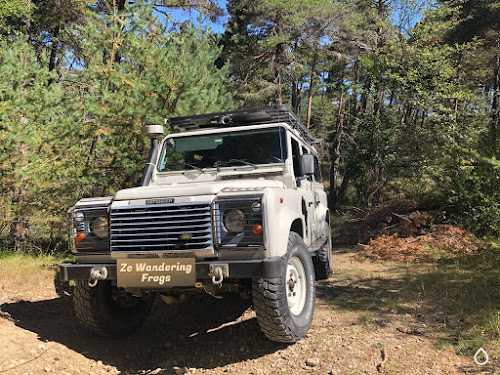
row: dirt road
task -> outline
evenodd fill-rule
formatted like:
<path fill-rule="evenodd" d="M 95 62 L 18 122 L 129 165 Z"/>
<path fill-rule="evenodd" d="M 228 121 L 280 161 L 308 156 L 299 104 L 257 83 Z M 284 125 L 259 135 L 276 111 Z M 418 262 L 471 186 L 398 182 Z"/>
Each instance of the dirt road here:
<path fill-rule="evenodd" d="M 490 362 L 484 366 L 478 366 L 471 357 L 457 355 L 452 345 L 447 344 L 445 328 L 438 311 L 427 311 L 419 303 L 419 298 L 407 287 L 411 276 L 401 264 L 390 262 L 373 262 L 356 259 L 354 252 L 347 251 L 334 254 L 335 275 L 327 281 L 316 284 L 318 297 L 313 325 L 307 337 L 295 345 L 278 344 L 266 340 L 260 331 L 249 301 L 206 299 L 174 307 L 159 303 L 141 331 L 127 338 L 113 339 L 95 337 L 81 330 L 73 318 L 71 297 L 58 298 L 53 288 L 52 281 L 48 275 L 30 284 L 19 285 L 9 280 L 0 279 L 0 374 L 171 374 L 462 374 L 500 374 L 498 363 Z"/>

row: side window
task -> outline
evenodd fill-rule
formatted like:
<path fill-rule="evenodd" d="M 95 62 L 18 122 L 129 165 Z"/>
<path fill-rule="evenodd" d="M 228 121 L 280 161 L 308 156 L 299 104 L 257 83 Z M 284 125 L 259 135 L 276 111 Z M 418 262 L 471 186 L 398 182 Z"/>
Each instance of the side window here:
<path fill-rule="evenodd" d="M 314 180 L 317 182 L 322 182 L 321 170 L 318 159 L 315 155 L 314 158 Z"/>
<path fill-rule="evenodd" d="M 293 168 L 295 177 L 299 177 L 301 175 L 300 172 L 300 156 L 299 145 L 297 141 L 295 139 L 291 138 L 292 152 L 292 156 Z"/>

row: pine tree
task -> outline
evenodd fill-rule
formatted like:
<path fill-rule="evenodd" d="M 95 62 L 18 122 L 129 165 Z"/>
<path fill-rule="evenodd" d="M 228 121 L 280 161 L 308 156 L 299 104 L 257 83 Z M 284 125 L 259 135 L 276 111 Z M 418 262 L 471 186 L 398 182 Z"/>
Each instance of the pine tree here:
<path fill-rule="evenodd" d="M 67 114 L 64 96 L 60 86 L 54 81 L 55 75 L 49 71 L 45 64 L 47 56 L 40 63 L 31 45 L 22 38 L 9 42 L 0 42 L 0 145 L 2 149 L 0 155 L 0 189 L 5 193 L 1 195 L 2 219 L 3 227 L 10 225 L 10 232 L 17 248 L 22 248 L 30 233 L 30 217 L 34 220 L 43 216 L 46 223 L 54 222 L 54 216 L 62 213 L 59 199 L 61 191 L 71 191 L 71 183 L 66 174 L 71 163 L 72 149 L 59 137 L 68 133 L 68 128 L 72 121 L 71 114 Z"/>
<path fill-rule="evenodd" d="M 163 23 L 153 15 L 152 4 L 137 2 L 131 4 L 126 4 L 123 10 L 114 7 L 105 12 L 95 13 L 85 26 L 79 29 L 83 52 L 80 58 L 85 69 L 74 71 L 68 81 L 78 83 L 70 86 L 78 97 L 77 110 L 83 120 L 83 146 L 86 150 L 81 157 L 85 162 L 81 191 L 82 195 L 93 195 L 110 194 L 118 188 L 135 185 L 138 181 L 147 146 L 140 132 L 143 125 L 152 123 L 163 124 L 166 117 L 192 113 L 200 113 L 232 108 L 234 104 L 225 87 L 227 68 L 217 69 L 214 62 L 219 53 L 218 39 L 204 27 L 197 28 L 188 23 L 170 31 L 171 25 Z"/>
<path fill-rule="evenodd" d="M 64 212 L 81 196 L 112 194 L 118 189 L 137 185 L 149 146 L 140 131 L 144 124 L 163 124 L 166 117 L 231 109 L 236 105 L 227 90 L 227 67 L 216 68 L 215 62 L 220 52 L 217 37 L 205 26 L 196 27 L 190 23 L 174 26 L 172 22 L 163 23 L 153 15 L 153 4 L 142 2 L 125 3 L 123 9 L 111 5 L 105 11 L 101 8 L 89 11 L 85 24 L 77 25 L 72 32 L 78 46 L 73 52 L 75 59 L 73 66 L 64 66 L 64 75 L 51 65 L 51 49 L 41 50 L 26 37 L 13 35 L 0 43 L 0 148 L 0 188 L 7 193 L 1 196 L 1 206 L 5 214 L 0 225 L 0 229 L 11 227 L 11 237 L 20 249 L 37 233 L 50 232 L 55 236 L 64 229 Z"/>

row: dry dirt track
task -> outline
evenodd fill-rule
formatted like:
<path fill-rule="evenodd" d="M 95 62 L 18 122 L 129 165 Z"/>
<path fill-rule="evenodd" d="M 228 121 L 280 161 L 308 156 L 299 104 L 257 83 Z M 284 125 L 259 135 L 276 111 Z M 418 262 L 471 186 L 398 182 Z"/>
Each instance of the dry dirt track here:
<path fill-rule="evenodd" d="M 437 345 L 441 331 L 440 322 L 415 316 L 412 297 L 404 294 L 406 281 L 393 263 L 358 261 L 351 252 L 334 253 L 335 275 L 330 280 L 317 284 L 318 298 L 313 326 L 306 339 L 294 345 L 286 345 L 269 342 L 262 335 L 248 302 L 242 302 L 238 299 L 220 301 L 212 298 L 174 307 L 159 303 L 141 331 L 127 338 L 113 339 L 93 337 L 80 329 L 72 316 L 71 297 L 58 298 L 48 277 L 20 292 L 16 285 L 0 279 L 0 374 L 173 374 L 180 373 L 201 374 L 462 374 L 491 374 L 498 370 L 493 362 L 483 367 L 474 364 L 473 359 L 456 355 L 452 346 Z M 382 352 L 388 357 L 382 362 Z"/>

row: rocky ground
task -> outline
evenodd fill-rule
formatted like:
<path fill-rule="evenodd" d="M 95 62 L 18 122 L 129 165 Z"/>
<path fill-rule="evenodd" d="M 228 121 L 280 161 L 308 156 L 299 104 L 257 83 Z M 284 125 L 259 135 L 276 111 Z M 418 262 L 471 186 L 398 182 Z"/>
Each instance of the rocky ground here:
<path fill-rule="evenodd" d="M 85 332 L 76 324 L 72 311 L 71 297 L 58 298 L 49 274 L 27 279 L 23 284 L 0 275 L 0 374 L 139 374 L 429 374 L 500 374 L 500 368 L 495 356 L 484 366 L 475 365 L 472 356 L 460 356 L 456 354 L 440 311 L 428 310 L 420 303 L 419 296 L 408 287 L 408 271 L 403 264 L 390 261 L 374 261 L 359 259 L 354 251 L 341 251 L 334 254 L 335 275 L 328 280 L 317 284 L 317 300 L 314 320 L 311 330 L 305 339 L 293 345 L 278 344 L 266 340 L 260 331 L 249 301 L 234 299 L 217 300 L 212 298 L 175 306 L 158 303 L 152 315 L 141 330 L 130 337 L 113 339 L 95 337 Z"/>

